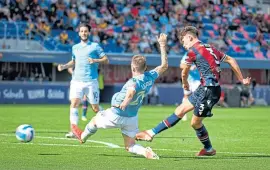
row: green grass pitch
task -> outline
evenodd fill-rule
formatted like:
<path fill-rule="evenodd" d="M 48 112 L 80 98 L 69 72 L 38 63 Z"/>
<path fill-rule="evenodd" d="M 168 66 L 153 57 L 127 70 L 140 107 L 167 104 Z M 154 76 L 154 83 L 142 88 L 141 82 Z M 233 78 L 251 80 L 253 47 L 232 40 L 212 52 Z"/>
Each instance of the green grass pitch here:
<path fill-rule="evenodd" d="M 202 147 L 193 130 L 190 125 L 190 121 L 184 122 L 180 122 L 174 127 L 158 135 L 151 143 L 143 142 L 138 142 L 144 146 L 150 146 L 160 156 L 160 160 L 148 160 L 142 157 L 130 154 L 123 149 L 123 143 L 121 134 L 119 129 L 100 130 L 93 136 L 86 143 L 82 145 L 76 140 L 68 140 L 63 137 L 69 128 L 69 105 L 0 105 L 0 170 L 7 170 L 11 169 L 26 170 L 53 169 L 58 170 L 62 169 L 67 170 L 87 169 L 94 170 L 101 170 L 105 169 L 112 170 L 130 169 L 139 170 L 179 169 L 192 170 L 205 169 L 230 170 L 236 169 L 239 170 L 261 170 L 270 169 L 270 107 L 258 107 L 241 109 L 237 108 L 224 109 L 218 108 L 213 109 L 214 117 L 205 119 L 204 123 L 208 130 L 213 146 L 217 151 L 217 155 L 212 157 L 198 158 L 194 156 Z M 172 113 L 176 106 L 143 106 L 140 111 L 139 116 L 139 129 L 143 130 L 151 128 Z M 31 124 L 36 131 L 34 140 L 29 143 L 20 143 L 15 137 L 15 128 L 21 124 Z M 79 121 L 79 126 L 83 129 L 87 122 Z M 93 111 L 88 111 L 88 118 L 93 117 Z M 188 113 L 189 119 L 192 113 Z"/>

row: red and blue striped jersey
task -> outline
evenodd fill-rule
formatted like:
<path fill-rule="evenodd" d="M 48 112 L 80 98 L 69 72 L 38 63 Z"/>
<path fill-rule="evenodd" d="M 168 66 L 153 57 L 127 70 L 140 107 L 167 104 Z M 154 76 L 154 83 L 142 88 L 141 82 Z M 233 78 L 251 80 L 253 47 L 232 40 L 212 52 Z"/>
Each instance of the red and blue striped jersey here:
<path fill-rule="evenodd" d="M 188 65 L 192 65 L 190 64 L 194 63 L 198 69 L 200 73 L 201 79 L 201 84 L 204 86 L 219 86 L 220 72 L 221 72 L 220 63 L 228 56 L 222 52 L 221 52 L 212 46 L 208 44 L 205 44 L 201 42 L 198 42 L 193 45 L 193 47 L 189 49 L 185 63 Z"/>

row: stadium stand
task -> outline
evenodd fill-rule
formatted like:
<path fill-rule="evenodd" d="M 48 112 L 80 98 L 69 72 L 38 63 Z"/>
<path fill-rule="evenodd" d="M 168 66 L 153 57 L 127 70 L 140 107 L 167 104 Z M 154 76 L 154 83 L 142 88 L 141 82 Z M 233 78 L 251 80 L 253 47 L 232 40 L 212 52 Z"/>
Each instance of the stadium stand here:
<path fill-rule="evenodd" d="M 229 54 L 236 57 L 245 57 L 263 59 L 270 58 L 270 50 L 269 46 L 270 40 L 270 15 L 262 13 L 261 10 L 233 0 L 211 1 L 196 0 L 189 4 L 185 0 L 157 1 L 152 1 L 148 0 L 140 1 L 129 0 L 125 1 L 121 0 L 94 1 L 76 0 L 2 0 L 0 3 L 0 32 L 1 44 L 0 48 L 4 49 L 9 48 L 14 48 L 13 45 L 6 45 L 6 40 L 13 39 L 21 40 L 30 39 L 39 43 L 46 48 L 38 48 L 43 50 L 70 51 L 73 44 L 79 42 L 76 26 L 81 22 L 87 22 L 92 27 L 91 36 L 92 41 L 98 42 L 102 44 L 106 52 L 111 52 L 120 53 L 124 52 L 139 53 L 158 53 L 158 49 L 155 41 L 155 36 L 160 32 L 164 32 L 169 34 L 169 46 L 170 54 L 180 54 L 184 52 L 184 48 L 179 48 L 179 44 L 176 36 L 176 29 L 189 24 L 192 24 L 200 28 L 200 36 L 203 41 L 217 46 Z M 37 49 L 36 46 L 28 46 L 27 49 Z"/>

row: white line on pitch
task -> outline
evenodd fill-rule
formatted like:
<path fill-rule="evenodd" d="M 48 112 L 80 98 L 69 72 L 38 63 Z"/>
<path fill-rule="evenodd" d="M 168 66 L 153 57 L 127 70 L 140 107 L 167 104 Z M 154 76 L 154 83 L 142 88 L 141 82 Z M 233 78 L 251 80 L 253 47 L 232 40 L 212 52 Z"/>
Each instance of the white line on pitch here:
<path fill-rule="evenodd" d="M 112 148 L 120 148 L 120 146 L 118 145 L 106 142 L 93 140 L 87 140 L 87 142 L 102 144 Z M 75 140 L 77 139 L 65 138 L 53 137 L 39 136 L 35 136 L 35 138 L 51 139 L 64 140 Z M 0 134 L 2 136 L 13 136 L 15 135 L 9 134 Z"/>
<path fill-rule="evenodd" d="M 95 148 L 107 148 L 107 146 L 101 146 L 85 145 L 80 145 L 66 144 L 62 144 L 46 143 L 14 143 L 4 142 L 0 142 L 0 143 L 4 144 L 8 144 L 23 145 L 34 145 L 49 146 L 56 146 L 71 147 L 80 147 Z"/>
<path fill-rule="evenodd" d="M 222 152 L 218 151 L 218 153 L 225 154 L 242 155 L 259 155 L 270 156 L 270 154 L 266 153 L 255 153 L 231 152 Z M 37 143 L 33 143 L 39 145 L 56 146 L 65 146 L 76 147 L 80 146 L 87 147 L 106 147 L 104 146 L 95 146 L 83 145 L 79 145 L 61 144 L 55 144 Z M 110 143 L 99 141 L 91 140 L 87 140 L 87 142 L 103 144 L 111 148 L 120 148 L 122 149 L 124 147 L 121 147 L 118 145 Z M 152 150 L 163 151 L 171 151 L 178 152 L 195 153 L 199 151 L 184 150 L 170 149 L 165 149 L 159 148 L 161 149 L 154 149 Z M 64 140 L 74 140 L 76 139 L 64 138 L 52 137 L 38 136 L 34 136 L 37 138 L 49 139 Z M 0 134 L 0 136 L 13 136 L 15 135 L 7 134 Z M 23 144 L 25 143 L 8 143 L 10 144 Z M 0 142 L 3 143 L 7 143 L 9 142 Z M 33 144 L 31 143 L 26 143 L 29 144 Z"/>

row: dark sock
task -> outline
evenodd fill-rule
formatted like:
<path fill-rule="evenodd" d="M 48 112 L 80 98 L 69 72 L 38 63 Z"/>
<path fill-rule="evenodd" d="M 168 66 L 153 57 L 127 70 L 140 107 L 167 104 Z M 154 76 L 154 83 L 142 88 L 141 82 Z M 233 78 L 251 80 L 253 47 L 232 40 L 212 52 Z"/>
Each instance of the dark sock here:
<path fill-rule="evenodd" d="M 180 118 L 175 114 L 173 112 L 173 114 L 168 117 L 168 118 L 164 120 L 160 123 L 154 128 L 151 130 L 156 134 L 157 134 L 169 128 L 174 126 L 176 124 L 182 119 Z"/>
<path fill-rule="evenodd" d="M 87 100 L 83 100 L 83 107 L 82 116 L 86 116 L 88 105 L 88 101 Z"/>
<path fill-rule="evenodd" d="M 204 125 L 200 128 L 199 129 L 195 129 L 197 136 L 201 142 L 204 146 L 205 149 L 208 150 L 212 149 L 212 146 L 209 138 L 208 133 Z"/>

